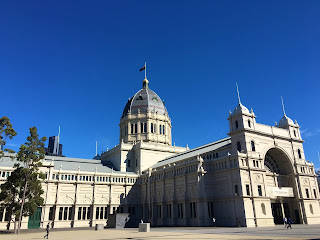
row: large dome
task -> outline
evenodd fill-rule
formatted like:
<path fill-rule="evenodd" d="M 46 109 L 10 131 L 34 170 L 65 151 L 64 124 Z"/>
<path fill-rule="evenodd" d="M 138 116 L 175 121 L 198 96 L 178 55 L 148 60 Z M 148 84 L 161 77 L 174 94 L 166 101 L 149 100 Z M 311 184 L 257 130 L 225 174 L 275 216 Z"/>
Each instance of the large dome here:
<path fill-rule="evenodd" d="M 149 82 L 146 78 L 143 82 L 143 88 L 137 92 L 134 96 L 129 99 L 124 109 L 122 116 L 122 118 L 126 116 L 129 112 L 134 113 L 138 113 L 139 110 L 142 114 L 148 112 L 148 110 L 151 112 L 156 112 L 159 114 L 164 114 L 168 115 L 168 114 L 163 102 L 157 94 L 148 87 Z"/>

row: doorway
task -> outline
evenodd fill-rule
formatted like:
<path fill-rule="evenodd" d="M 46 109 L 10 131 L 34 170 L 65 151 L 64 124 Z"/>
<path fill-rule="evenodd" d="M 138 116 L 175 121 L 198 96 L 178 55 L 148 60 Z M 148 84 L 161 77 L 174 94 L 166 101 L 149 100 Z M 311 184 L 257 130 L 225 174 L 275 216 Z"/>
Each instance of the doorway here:
<path fill-rule="evenodd" d="M 272 213 L 274 219 L 274 223 L 277 224 L 283 224 L 283 216 L 282 212 L 281 203 L 271 203 Z"/>
<path fill-rule="evenodd" d="M 28 225 L 28 229 L 39 229 L 40 225 L 41 218 L 41 214 L 42 208 L 40 207 L 38 207 L 36 211 L 35 211 L 33 215 L 29 216 Z"/>

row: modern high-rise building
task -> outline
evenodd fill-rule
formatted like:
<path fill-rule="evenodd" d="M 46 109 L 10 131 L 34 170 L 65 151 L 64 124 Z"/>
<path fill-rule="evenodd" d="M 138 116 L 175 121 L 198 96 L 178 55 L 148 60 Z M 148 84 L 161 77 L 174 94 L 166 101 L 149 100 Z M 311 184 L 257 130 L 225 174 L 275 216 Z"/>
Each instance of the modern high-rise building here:
<path fill-rule="evenodd" d="M 46 155 L 53 156 L 62 156 L 62 144 L 59 143 L 59 136 L 51 136 L 53 137 L 49 137 L 49 139 L 48 148 L 44 149 L 46 150 Z"/>

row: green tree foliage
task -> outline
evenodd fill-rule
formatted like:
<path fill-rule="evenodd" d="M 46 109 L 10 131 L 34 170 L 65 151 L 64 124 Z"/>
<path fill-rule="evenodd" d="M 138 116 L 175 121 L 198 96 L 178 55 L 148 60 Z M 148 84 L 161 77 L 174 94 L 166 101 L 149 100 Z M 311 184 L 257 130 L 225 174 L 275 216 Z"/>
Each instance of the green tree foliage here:
<path fill-rule="evenodd" d="M 0 119 L 0 145 L 4 145 L 6 144 L 6 140 L 7 138 L 12 139 L 13 137 L 17 135 L 16 131 L 14 130 L 10 121 L 8 117 L 4 116 L 1 118 Z M 3 149 L 6 151 L 12 153 L 15 151 L 8 149 Z M 1 150 L 0 152 L 0 157 L 4 156 L 3 155 L 3 153 Z"/>
<path fill-rule="evenodd" d="M 29 169 L 20 166 L 15 169 L 7 179 L 5 183 L 0 186 L 0 195 L 1 207 L 6 208 L 12 218 L 8 222 L 8 228 L 10 225 L 11 220 L 13 220 L 15 224 L 14 227 L 16 233 L 16 224 L 19 219 L 21 207 L 21 200 L 23 195 L 25 183 L 24 181 L 26 174 L 29 174 L 29 182 L 25 197 L 25 202 L 22 216 L 28 216 L 33 214 L 36 210 L 38 206 L 42 206 L 44 201 L 41 195 L 43 192 L 39 178 L 43 178 L 43 174 L 33 173 L 31 172 L 27 173 Z"/>
<path fill-rule="evenodd" d="M 3 187 L 1 185 L 1 193 L 0 201 L 3 200 L 9 207 L 11 206 L 14 219 L 18 221 L 17 233 L 21 232 L 20 231 L 22 216 L 29 216 L 33 214 L 37 208 L 39 206 L 43 205 L 43 199 L 40 195 L 43 193 L 40 179 L 45 177 L 39 171 L 39 169 L 42 165 L 41 160 L 45 158 L 44 142 L 46 141 L 46 137 L 39 139 L 36 126 L 35 127 L 30 128 L 30 136 L 27 137 L 27 142 L 21 146 L 17 155 L 17 160 L 19 163 L 14 164 L 15 170 L 10 178 L 9 176 Z"/>

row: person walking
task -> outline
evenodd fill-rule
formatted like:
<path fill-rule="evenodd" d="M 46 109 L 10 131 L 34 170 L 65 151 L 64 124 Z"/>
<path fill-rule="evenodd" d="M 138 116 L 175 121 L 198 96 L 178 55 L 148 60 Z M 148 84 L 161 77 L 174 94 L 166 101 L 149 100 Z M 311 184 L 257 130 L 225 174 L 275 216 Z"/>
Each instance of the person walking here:
<path fill-rule="evenodd" d="M 216 227 L 216 220 L 213 216 L 212 222 L 213 220 L 213 226 Z"/>
<path fill-rule="evenodd" d="M 284 220 L 284 228 L 287 228 L 287 218 L 286 217 L 282 220 Z"/>
<path fill-rule="evenodd" d="M 290 226 L 290 229 L 292 229 L 291 224 L 293 223 L 291 219 L 289 217 L 287 220 L 287 230 Z"/>
<path fill-rule="evenodd" d="M 46 238 L 48 239 L 50 228 L 50 226 L 49 221 L 46 227 L 46 230 L 47 234 L 43 237 Z"/>

